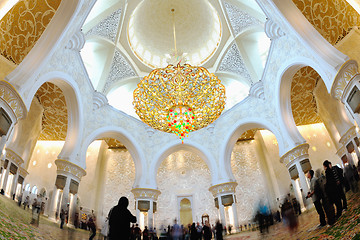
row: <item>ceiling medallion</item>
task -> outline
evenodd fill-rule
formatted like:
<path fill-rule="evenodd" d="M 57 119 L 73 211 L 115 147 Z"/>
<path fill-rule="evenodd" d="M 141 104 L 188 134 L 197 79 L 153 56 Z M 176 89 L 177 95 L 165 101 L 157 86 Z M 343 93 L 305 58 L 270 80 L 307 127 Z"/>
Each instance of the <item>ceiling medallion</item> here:
<path fill-rule="evenodd" d="M 142 121 L 155 129 L 176 134 L 183 142 L 190 132 L 200 129 L 210 124 L 219 117 L 225 106 L 225 88 L 215 74 L 210 74 L 208 70 L 202 67 L 195 67 L 188 64 L 179 65 L 181 61 L 176 64 L 170 64 L 166 67 L 153 70 L 149 75 L 144 77 L 140 82 L 134 92 L 134 103 L 135 111 Z M 177 52 L 176 47 L 175 23 L 174 28 L 175 53 Z"/>

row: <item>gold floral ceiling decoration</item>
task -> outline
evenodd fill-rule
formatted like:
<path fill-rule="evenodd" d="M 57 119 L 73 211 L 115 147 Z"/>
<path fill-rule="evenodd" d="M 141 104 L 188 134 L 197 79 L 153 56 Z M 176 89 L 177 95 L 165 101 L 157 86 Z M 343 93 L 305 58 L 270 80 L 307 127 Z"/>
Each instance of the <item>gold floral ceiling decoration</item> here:
<path fill-rule="evenodd" d="M 293 0 L 294 3 L 307 19 L 313 26 L 330 44 L 334 45 L 346 36 L 354 26 L 360 26 L 360 16 L 352 6 L 345 0 L 321 0 L 323 1 L 315 0 Z"/>
<path fill-rule="evenodd" d="M 67 132 L 67 126 L 68 120 L 67 107 L 64 94 L 61 89 L 52 83 L 46 82 L 40 87 L 35 95 L 44 109 L 42 120 L 42 130 L 38 140 L 65 140 Z"/>
<path fill-rule="evenodd" d="M 22 61 L 31 50 L 43 33 L 50 22 L 61 2 L 61 0 L 19 0 L 0 21 L 0 54 L 16 64 L 20 64 Z"/>
<path fill-rule="evenodd" d="M 317 112 L 317 108 L 315 99 L 313 93 L 315 87 L 317 83 L 320 78 L 319 74 L 312 68 L 307 66 L 302 68 L 294 75 L 291 86 L 291 102 L 292 112 L 295 123 L 297 126 L 302 125 L 318 123 L 322 122 Z"/>
<path fill-rule="evenodd" d="M 183 142 L 184 138 L 191 132 L 202 128 L 210 124 L 219 117 L 225 106 L 225 88 L 217 77 L 206 69 L 202 67 L 195 67 L 188 64 L 179 64 L 184 60 L 183 55 L 179 56 L 177 51 L 176 40 L 175 22 L 174 17 L 175 9 L 171 9 L 173 16 L 174 53 L 173 58 L 169 60 L 176 64 L 170 64 L 166 67 L 153 70 L 150 74 L 142 79 L 134 93 L 134 106 L 137 114 L 141 120 L 153 128 L 162 131 L 176 134 Z"/>

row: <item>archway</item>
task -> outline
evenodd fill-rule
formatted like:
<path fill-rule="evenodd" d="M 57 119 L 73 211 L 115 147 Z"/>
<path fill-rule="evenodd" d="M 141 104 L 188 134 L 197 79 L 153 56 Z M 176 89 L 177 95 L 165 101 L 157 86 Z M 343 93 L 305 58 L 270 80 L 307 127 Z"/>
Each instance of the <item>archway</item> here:
<path fill-rule="evenodd" d="M 192 209 L 190 200 L 187 198 L 185 197 L 181 199 L 180 204 L 180 224 L 184 226 L 188 226 L 188 224 L 192 224 L 193 220 L 192 213 Z"/>
<path fill-rule="evenodd" d="M 78 195 L 81 197 L 82 201 L 80 205 L 84 213 L 90 213 L 93 209 L 97 218 L 97 222 L 100 227 L 103 224 L 111 208 L 117 204 L 121 196 L 126 196 L 129 200 L 129 206 L 135 206 L 135 201 L 134 196 L 131 192 L 132 189 L 138 187 L 142 178 L 141 170 L 146 166 L 143 162 L 143 152 L 134 144 L 134 140 L 131 134 L 127 130 L 117 127 L 111 126 L 94 130 L 83 142 L 81 149 L 80 158 L 81 162 L 80 165 L 86 170 L 87 174 L 83 177 L 79 187 Z M 128 208 L 135 216 L 134 208 L 130 207 Z"/>
<path fill-rule="evenodd" d="M 187 199 L 191 201 L 192 221 L 195 222 L 201 222 L 201 218 L 204 213 L 208 213 L 210 217 L 214 222 L 218 217 L 218 212 L 215 206 L 212 194 L 210 193 L 209 188 L 211 185 L 211 175 L 212 173 L 204 160 L 196 152 L 187 150 L 175 150 L 163 160 L 157 170 L 157 185 L 161 193 L 158 198 L 156 218 L 161 220 L 155 223 L 158 226 L 171 224 L 175 219 L 190 220 L 190 213 L 189 208 L 181 208 L 181 203 L 182 199 Z"/>

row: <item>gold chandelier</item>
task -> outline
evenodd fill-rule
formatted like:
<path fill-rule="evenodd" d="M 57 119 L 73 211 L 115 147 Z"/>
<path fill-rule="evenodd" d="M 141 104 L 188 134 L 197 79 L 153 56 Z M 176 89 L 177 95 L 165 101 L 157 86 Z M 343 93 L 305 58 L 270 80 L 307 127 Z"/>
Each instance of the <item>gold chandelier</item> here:
<path fill-rule="evenodd" d="M 176 134 L 183 141 L 191 131 L 195 131 L 209 125 L 219 117 L 225 106 L 225 88 L 217 77 L 206 69 L 202 67 L 194 67 L 188 64 L 178 65 L 169 64 L 167 67 L 153 70 L 150 74 L 141 80 L 134 92 L 134 103 L 135 111 L 142 121 L 155 129 Z M 175 25 L 173 20 L 175 51 L 176 56 L 176 44 Z"/>

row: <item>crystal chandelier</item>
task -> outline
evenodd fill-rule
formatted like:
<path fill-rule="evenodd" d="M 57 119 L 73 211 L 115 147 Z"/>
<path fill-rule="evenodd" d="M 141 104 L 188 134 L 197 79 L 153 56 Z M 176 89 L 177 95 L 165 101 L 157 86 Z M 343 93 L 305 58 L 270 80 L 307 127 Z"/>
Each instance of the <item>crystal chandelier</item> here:
<path fill-rule="evenodd" d="M 214 74 L 210 74 L 207 69 L 200 67 L 194 67 L 188 64 L 181 65 L 179 61 L 176 65 L 170 64 L 166 67 L 153 70 L 149 75 L 143 78 L 134 92 L 134 103 L 135 111 L 142 121 L 155 129 L 176 134 L 182 141 L 191 131 L 195 131 L 209 125 L 219 117 L 225 106 L 225 88 Z M 176 54 L 176 44 L 175 25 L 173 20 L 175 51 Z"/>

